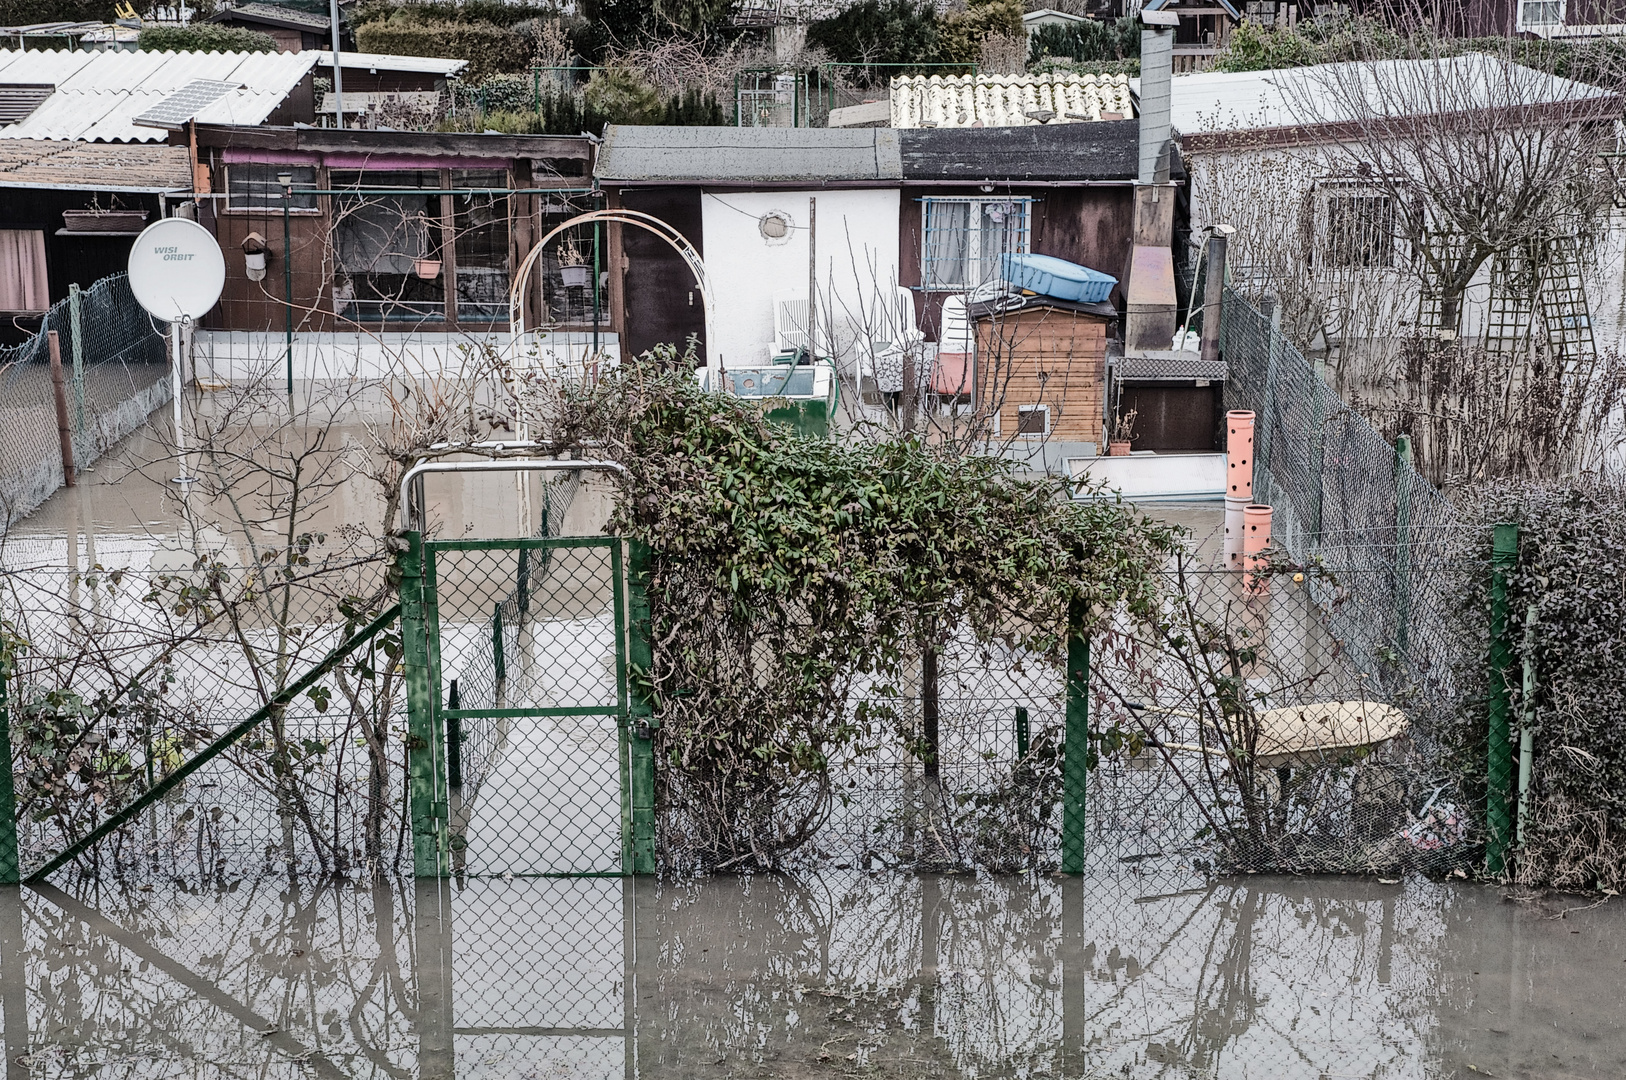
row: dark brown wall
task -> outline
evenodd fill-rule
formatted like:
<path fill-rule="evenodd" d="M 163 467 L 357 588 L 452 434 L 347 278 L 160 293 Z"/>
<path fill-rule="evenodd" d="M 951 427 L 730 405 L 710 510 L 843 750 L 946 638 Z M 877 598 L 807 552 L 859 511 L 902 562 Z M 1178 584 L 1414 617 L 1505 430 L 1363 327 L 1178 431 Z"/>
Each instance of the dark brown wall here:
<path fill-rule="evenodd" d="M 435 91 L 445 82 L 441 77 L 433 73 L 390 71 L 385 70 L 375 73 L 346 66 L 343 75 L 343 89 L 348 92 L 412 92 Z M 313 71 L 314 76 L 332 81 L 332 66 L 317 66 Z"/>
<path fill-rule="evenodd" d="M 212 217 L 215 233 L 226 258 L 227 276 L 220 303 L 207 319 L 211 329 L 282 331 L 285 326 L 283 299 L 285 278 L 283 216 L 280 212 L 227 212 L 213 208 L 206 218 Z M 331 330 L 331 268 L 327 240 L 329 217 L 324 212 L 291 212 L 288 217 L 292 252 L 292 290 L 295 332 Z M 247 280 L 242 243 L 250 232 L 260 232 L 271 249 L 266 278 L 258 283 Z M 326 196 L 318 200 L 325 208 Z"/>
<path fill-rule="evenodd" d="M 44 235 L 49 297 L 51 304 L 67 298 L 70 283 L 86 289 L 105 276 L 125 272 L 134 236 L 87 236 L 57 235 L 64 226 L 62 211 L 90 208 L 93 197 L 100 207 L 108 207 L 112 197 L 108 192 L 8 188 L 0 190 L 0 221 L 5 229 L 40 230 Z M 38 317 L 17 319 L 9 315 L 0 320 L 0 345 L 18 343 L 39 329 Z M 148 211 L 147 225 L 159 219 L 159 198 L 155 195 L 120 193 L 116 196 L 122 208 Z"/>
<path fill-rule="evenodd" d="M 1037 200 L 1033 207 L 1031 251 L 1074 262 L 1125 280 L 1132 247 L 1133 189 L 1127 186 L 1076 188 L 1025 188 L 1016 185 L 991 195 L 1033 196 Z M 900 280 L 906 287 L 918 287 L 921 281 L 922 198 L 930 196 L 961 197 L 977 194 L 976 189 L 961 188 L 905 188 L 900 208 Z M 947 293 L 915 293 L 919 325 L 930 340 L 936 340 L 939 315 Z M 1121 305 L 1121 285 L 1113 288 L 1110 302 Z"/>
<path fill-rule="evenodd" d="M 1216 383 L 1202 388 L 1187 382 L 1164 384 L 1127 384 L 1122 387 L 1118 407 L 1121 412 L 1137 410 L 1131 446 L 1132 450 L 1151 450 L 1163 453 L 1186 452 L 1207 452 L 1221 449 L 1221 387 Z"/>

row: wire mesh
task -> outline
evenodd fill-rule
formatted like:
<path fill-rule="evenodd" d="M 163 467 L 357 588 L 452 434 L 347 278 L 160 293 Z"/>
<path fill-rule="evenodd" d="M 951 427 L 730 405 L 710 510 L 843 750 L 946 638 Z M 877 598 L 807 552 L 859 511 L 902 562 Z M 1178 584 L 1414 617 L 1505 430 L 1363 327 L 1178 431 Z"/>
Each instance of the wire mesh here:
<path fill-rule="evenodd" d="M 107 277 L 53 305 L 42 321 L 39 333 L 20 345 L 0 348 L 0 528 L 29 513 L 64 482 L 50 366 L 48 332 L 57 331 L 64 373 L 69 375 L 68 404 L 76 465 L 82 469 L 138 426 L 170 396 L 165 340 L 130 292 L 126 274 Z"/>
<path fill-rule="evenodd" d="M 377 614 L 354 598 L 380 593 L 383 560 L 338 550 L 328 558 L 307 555 L 305 565 L 242 566 L 218 551 L 169 570 L 12 568 L 0 577 L 5 614 L 22 645 L 8 689 L 21 866 L 26 877 L 151 790 L 218 737 L 255 714 Z M 404 705 L 398 668 L 399 638 L 392 625 L 146 810 L 84 853 L 81 862 L 91 872 L 182 875 L 194 879 L 247 868 L 340 872 L 390 868 L 401 851 Z"/>
<path fill-rule="evenodd" d="M 467 874 L 620 873 L 623 861 L 623 745 L 619 718 L 626 706 L 625 659 L 620 540 L 593 538 L 560 538 L 505 542 L 430 542 L 428 578 L 436 598 L 430 636 L 437 643 L 441 706 L 447 734 L 454 870 Z"/>

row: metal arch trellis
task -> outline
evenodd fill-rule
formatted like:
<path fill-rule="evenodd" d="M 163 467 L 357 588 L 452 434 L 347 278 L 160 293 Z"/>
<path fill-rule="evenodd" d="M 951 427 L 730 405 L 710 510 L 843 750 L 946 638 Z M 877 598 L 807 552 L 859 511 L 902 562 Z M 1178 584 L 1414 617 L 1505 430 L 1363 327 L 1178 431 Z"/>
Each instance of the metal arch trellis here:
<path fill-rule="evenodd" d="M 511 340 L 516 356 L 526 332 L 524 317 L 524 297 L 531 272 L 550 241 L 565 231 L 578 225 L 602 222 L 629 225 L 644 229 L 663 240 L 679 254 L 694 275 L 701 296 L 708 343 L 713 339 L 713 323 L 715 304 L 705 266 L 700 254 L 681 232 L 658 217 L 638 211 L 616 208 L 607 208 L 583 213 L 557 225 L 535 244 L 517 269 L 510 292 L 510 316 Z"/>

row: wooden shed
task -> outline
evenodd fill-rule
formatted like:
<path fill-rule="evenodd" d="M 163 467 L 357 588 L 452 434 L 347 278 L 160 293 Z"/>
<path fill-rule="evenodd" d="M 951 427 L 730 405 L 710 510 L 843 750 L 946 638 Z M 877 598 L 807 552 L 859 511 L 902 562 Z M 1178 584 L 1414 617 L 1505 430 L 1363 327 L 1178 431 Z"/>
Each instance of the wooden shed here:
<path fill-rule="evenodd" d="M 973 366 L 972 395 L 979 410 L 995 417 L 996 436 L 1101 445 L 1104 439 L 1107 339 L 1118 314 L 1109 303 L 1085 304 L 1032 295 L 1019 307 L 973 304 L 967 313 L 975 322 L 976 354 Z"/>

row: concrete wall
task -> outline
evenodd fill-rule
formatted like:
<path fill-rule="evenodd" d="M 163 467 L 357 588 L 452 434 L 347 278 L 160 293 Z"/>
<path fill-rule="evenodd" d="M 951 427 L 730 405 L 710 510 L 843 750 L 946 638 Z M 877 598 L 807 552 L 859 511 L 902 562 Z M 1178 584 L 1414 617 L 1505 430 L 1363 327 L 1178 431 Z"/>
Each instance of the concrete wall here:
<path fill-rule="evenodd" d="M 293 375 L 297 381 L 395 377 L 428 378 L 453 376 L 463 371 L 469 352 L 485 348 L 508 349 L 508 333 L 405 333 L 311 332 L 295 333 L 293 343 Z M 228 382 L 267 378 L 277 383 L 285 376 L 287 344 L 283 333 L 243 331 L 197 331 L 193 348 L 193 369 L 203 382 Z M 563 377 L 579 372 L 595 361 L 592 332 L 562 331 L 530 335 L 525 352 L 552 376 Z M 605 330 L 598 337 L 600 363 L 612 366 L 620 361 L 618 336 Z"/>
<path fill-rule="evenodd" d="M 707 352 L 709 361 L 731 368 L 765 363 L 772 356 L 774 300 L 778 295 L 806 299 L 809 279 L 809 199 L 817 199 L 816 252 L 818 268 L 820 353 L 825 353 L 832 322 L 838 358 L 847 358 L 856 329 L 876 322 L 876 298 L 892 296 L 899 281 L 899 228 L 900 196 L 897 188 L 712 194 L 702 195 L 704 258 L 717 308 Z M 787 216 L 792 227 L 784 238 L 766 239 L 760 228 L 761 218 L 774 210 Z"/>

